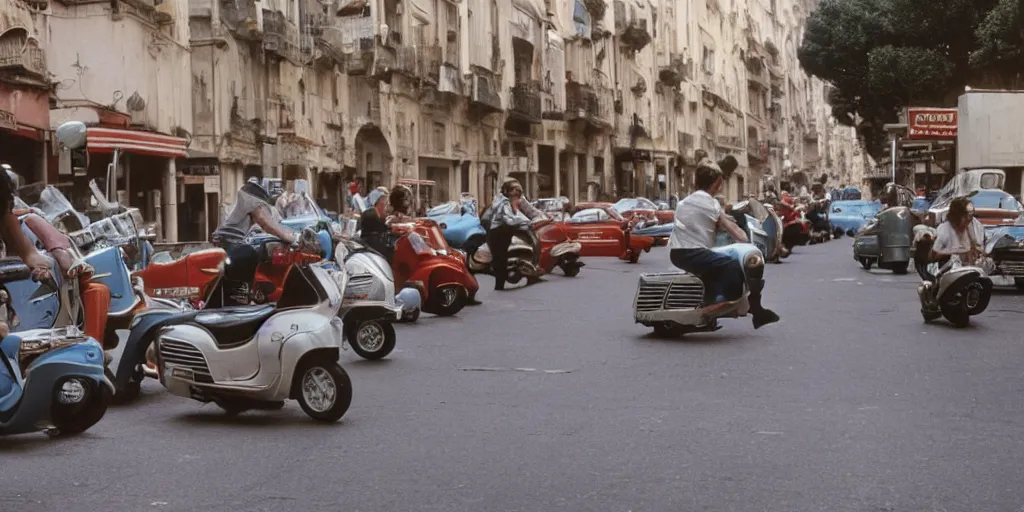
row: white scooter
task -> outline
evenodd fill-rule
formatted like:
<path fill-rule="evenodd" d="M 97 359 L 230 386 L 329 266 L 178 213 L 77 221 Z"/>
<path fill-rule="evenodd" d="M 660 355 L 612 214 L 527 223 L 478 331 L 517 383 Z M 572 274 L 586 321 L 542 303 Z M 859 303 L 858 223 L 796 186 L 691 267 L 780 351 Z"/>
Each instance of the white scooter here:
<path fill-rule="evenodd" d="M 925 279 L 918 288 L 918 293 L 921 304 L 921 313 L 926 323 L 943 317 L 956 327 L 966 327 L 970 321 L 970 317 L 982 314 L 990 302 L 993 285 L 992 281 L 981 267 L 963 265 L 959 257 L 954 255 L 941 269 L 934 263 L 928 265 L 930 271 L 934 271 L 935 281 Z"/>
<path fill-rule="evenodd" d="M 720 329 L 716 319 L 747 316 L 750 309 L 748 298 L 751 289 L 761 291 L 765 285 L 763 277 L 765 261 L 762 253 L 755 245 L 748 243 L 734 243 L 711 249 L 717 252 L 728 255 L 741 263 L 745 276 L 744 292 L 741 299 L 726 306 L 709 310 L 705 305 L 715 300 L 715 293 L 708 289 L 700 276 L 681 271 L 641 274 L 633 305 L 635 321 L 653 329 L 657 336 L 675 337 L 694 332 L 712 332 Z"/>
<path fill-rule="evenodd" d="M 348 279 L 346 271 L 329 269 L 319 263 L 307 266 L 293 266 L 289 270 L 277 305 L 226 307 L 195 312 L 179 317 L 174 325 L 162 327 L 156 335 L 157 362 L 161 383 L 173 394 L 194 399 L 204 403 L 213 402 L 231 415 L 251 409 L 281 409 L 286 399 L 296 399 L 305 413 L 317 421 L 332 422 L 339 420 L 349 408 L 352 396 L 351 380 L 339 363 L 343 326 L 339 313 Z"/>
<path fill-rule="evenodd" d="M 420 310 L 420 294 L 415 288 L 407 287 L 395 295 L 392 270 L 385 258 L 354 240 L 347 240 L 339 244 L 335 254 L 335 262 L 339 268 L 344 268 L 349 278 L 339 316 L 343 319 L 345 337 L 351 347 L 359 356 L 369 360 L 379 360 L 391 353 L 396 343 L 396 333 L 392 323 L 404 319 L 416 320 Z"/>

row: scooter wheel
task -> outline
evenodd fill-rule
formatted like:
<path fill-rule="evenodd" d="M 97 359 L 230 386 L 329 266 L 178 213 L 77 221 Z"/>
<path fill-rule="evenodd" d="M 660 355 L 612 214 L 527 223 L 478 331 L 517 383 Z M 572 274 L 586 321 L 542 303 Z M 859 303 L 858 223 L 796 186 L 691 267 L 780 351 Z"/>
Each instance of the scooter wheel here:
<path fill-rule="evenodd" d="M 566 277 L 574 277 L 578 275 L 580 271 L 580 267 L 575 261 L 570 263 L 561 263 L 560 267 Z"/>
<path fill-rule="evenodd" d="M 411 312 L 403 314 L 403 321 L 409 323 L 415 323 L 418 319 L 420 315 L 420 308 L 416 308 Z"/>
<path fill-rule="evenodd" d="M 334 422 L 339 420 L 347 411 L 351 404 L 352 394 L 351 381 L 346 371 L 336 362 L 330 363 L 315 363 L 308 366 L 299 374 L 296 383 L 299 387 L 295 392 L 300 406 L 305 413 L 315 420 L 325 422 Z"/>
<path fill-rule="evenodd" d="M 389 322 L 383 322 L 376 320 L 362 322 L 345 327 L 345 337 L 355 353 L 366 360 L 379 360 L 390 354 L 396 346 L 396 335 L 393 325 Z"/>
<path fill-rule="evenodd" d="M 638 252 L 631 252 L 630 256 L 629 257 L 629 263 L 634 264 L 638 263 L 640 257 L 640 253 Z"/>
<path fill-rule="evenodd" d="M 111 393 L 105 385 L 89 381 L 83 385 L 87 388 L 84 399 L 89 403 L 83 403 L 67 405 L 61 404 L 55 396 L 51 411 L 51 417 L 54 428 L 47 433 L 52 436 L 69 436 L 81 433 L 93 426 L 103 418 L 111 400 Z M 87 382 L 82 379 L 77 379 L 82 383 Z"/>

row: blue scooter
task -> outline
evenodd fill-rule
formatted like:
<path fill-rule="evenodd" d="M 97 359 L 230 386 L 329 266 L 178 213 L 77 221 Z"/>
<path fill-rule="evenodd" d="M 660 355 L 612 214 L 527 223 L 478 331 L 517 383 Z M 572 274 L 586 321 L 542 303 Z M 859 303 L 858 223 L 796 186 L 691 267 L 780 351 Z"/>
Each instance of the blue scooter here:
<path fill-rule="evenodd" d="M 82 334 L 74 325 L 57 329 L 35 329 L 7 335 L 0 343 L 0 435 L 11 435 L 45 430 L 52 435 L 73 435 L 83 432 L 101 420 L 105 413 L 113 391 L 112 383 L 105 377 L 103 350 L 97 341 Z M 0 284 L 28 279 L 32 271 L 19 261 L 6 260 L 0 263 Z M 75 286 L 76 280 L 68 279 L 61 286 L 64 290 Z M 5 308 L 0 314 L 7 321 Z"/>

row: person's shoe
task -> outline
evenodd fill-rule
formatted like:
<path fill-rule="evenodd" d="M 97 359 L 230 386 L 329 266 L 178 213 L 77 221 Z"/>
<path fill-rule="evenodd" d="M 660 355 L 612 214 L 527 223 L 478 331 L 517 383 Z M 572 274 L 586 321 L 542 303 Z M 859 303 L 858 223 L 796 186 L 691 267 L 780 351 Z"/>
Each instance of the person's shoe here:
<path fill-rule="evenodd" d="M 780 318 L 776 313 L 768 309 L 764 309 L 764 310 L 754 315 L 753 316 L 753 325 L 756 330 L 766 325 L 778 322 Z"/>
<path fill-rule="evenodd" d="M 472 295 L 467 298 L 467 305 L 470 306 L 475 306 L 480 305 L 483 303 L 482 302 L 476 299 L 475 294 Z"/>

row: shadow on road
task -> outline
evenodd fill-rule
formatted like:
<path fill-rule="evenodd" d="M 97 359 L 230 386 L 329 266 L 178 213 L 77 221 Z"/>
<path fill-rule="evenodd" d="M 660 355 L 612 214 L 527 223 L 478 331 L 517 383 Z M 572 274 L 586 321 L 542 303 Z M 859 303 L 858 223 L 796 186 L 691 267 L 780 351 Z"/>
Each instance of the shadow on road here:
<path fill-rule="evenodd" d="M 208 410 L 174 416 L 170 420 L 193 427 L 216 427 L 249 428 L 253 429 L 303 426 L 319 429 L 324 428 L 334 428 L 346 424 L 344 420 L 334 423 L 322 423 L 313 420 L 303 414 L 288 414 L 292 411 L 248 411 L 235 416 L 228 415 L 214 405 Z"/>

